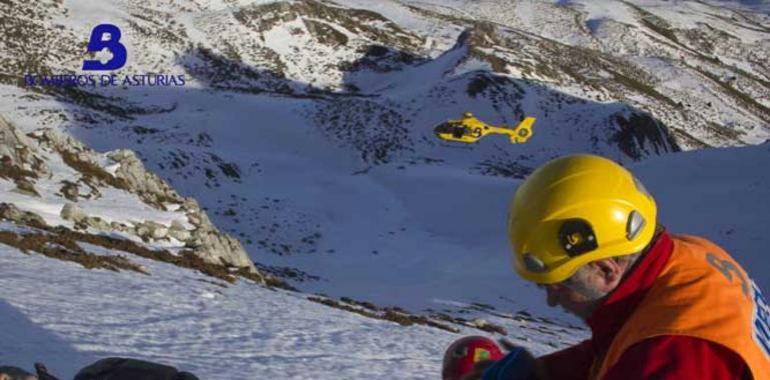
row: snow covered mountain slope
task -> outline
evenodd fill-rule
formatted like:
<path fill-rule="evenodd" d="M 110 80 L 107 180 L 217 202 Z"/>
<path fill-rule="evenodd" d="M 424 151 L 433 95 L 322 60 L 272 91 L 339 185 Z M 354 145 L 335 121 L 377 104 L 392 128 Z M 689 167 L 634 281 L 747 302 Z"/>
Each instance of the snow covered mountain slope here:
<path fill-rule="evenodd" d="M 102 269 L 86 270 L 77 265 L 32 254 L 28 255 L 0 243 L 0 321 L 5 327 L 0 333 L 0 361 L 28 366 L 34 361 L 45 361 L 54 372 L 68 377 L 88 362 L 111 355 L 136 357 L 176 365 L 207 379 L 305 378 L 386 378 L 433 379 L 438 375 L 442 350 L 459 335 L 423 326 L 404 326 L 368 318 L 309 302 L 301 293 L 268 290 L 247 280 L 231 284 L 189 270 L 145 258 L 129 256 L 131 260 L 147 268 L 151 276 L 129 271 L 116 272 Z M 658 196 L 663 221 L 674 232 L 698 233 L 711 238 L 728 248 L 766 290 L 770 279 L 766 270 L 770 265 L 762 249 L 767 243 L 766 229 L 770 183 L 764 169 L 770 162 L 769 144 L 753 147 L 709 150 L 656 158 L 632 167 Z M 587 331 L 554 325 L 522 313 L 511 319 L 477 305 L 475 310 L 485 310 L 487 319 L 508 329 L 508 338 L 541 354 L 584 339 Z M 488 259 L 489 263 L 468 269 L 452 268 L 455 283 L 467 285 L 453 298 L 500 289 L 513 298 L 543 295 L 518 283 L 499 260 Z M 491 274 L 497 282 L 487 283 L 487 289 L 475 288 L 472 270 Z M 122 253 L 82 244 L 85 250 L 102 256 Z M 0 227 L 23 234 L 35 233 L 31 227 L 14 227 L 4 223 Z M 447 308 L 464 305 L 446 298 L 441 303 Z M 478 330 L 462 328 L 459 334 L 479 334 Z M 434 257 L 445 254 L 434 250 Z"/>
<path fill-rule="evenodd" d="M 0 174 L 0 323 L 4 327 L 0 333 L 0 363 L 30 367 L 34 361 L 43 361 L 53 373 L 68 379 L 81 367 L 106 356 L 128 356 L 176 365 L 209 379 L 298 378 L 362 377 L 372 373 L 390 378 L 432 378 L 437 374 L 442 348 L 461 333 L 503 332 L 502 323 L 513 328 L 511 338 L 527 343 L 540 353 L 577 341 L 584 331 L 523 313 L 490 313 L 486 305 L 454 305 L 484 311 L 486 320 L 460 320 L 446 315 L 428 320 L 396 308 L 385 309 L 351 300 L 338 301 L 268 288 L 264 284 L 284 286 L 280 281 L 256 271 L 239 245 L 232 246 L 228 236 L 216 231 L 193 199 L 183 199 L 158 178 L 146 172 L 128 150 L 98 154 L 53 129 L 41 130 L 26 135 L 0 118 L 2 164 Z M 249 265 L 238 265 L 244 258 Z"/>
<path fill-rule="evenodd" d="M 496 263 L 503 249 L 500 219 L 515 182 L 548 158 L 571 152 L 595 152 L 626 162 L 706 144 L 721 146 L 760 142 L 768 138 L 767 114 L 767 18 L 735 7 L 716 9 L 704 3 L 624 3 L 611 7 L 597 3 L 519 1 L 508 6 L 501 2 L 314 2 L 203 2 L 181 1 L 166 5 L 137 1 L 21 3 L 1 9 L 9 22 L 5 31 L 0 109 L 26 133 L 45 126 L 65 129 L 99 151 L 128 148 L 182 193 L 197 198 L 216 223 L 241 241 L 252 258 L 274 273 L 291 275 L 301 289 L 347 295 L 424 309 L 434 297 L 453 293 L 449 274 L 468 263 L 449 264 L 421 251 L 427 241 L 446 258 L 461 257 Z M 77 47 L 85 42 L 93 25 L 109 22 L 121 26 L 129 60 L 117 74 L 156 73 L 188 75 L 188 86 L 48 87 L 23 85 L 24 74 L 77 72 L 87 54 Z M 533 138 L 526 145 L 511 146 L 502 138 L 491 137 L 469 147 L 439 142 L 432 134 L 433 125 L 468 110 L 491 123 L 513 123 L 526 114 L 538 117 Z M 487 256 L 472 256 L 483 247 L 494 247 Z M 484 220 L 473 224 L 457 221 L 473 217 Z"/>
<path fill-rule="evenodd" d="M 566 324 L 574 320 L 544 306 L 543 295 L 513 275 L 504 230 L 506 208 L 518 184 L 534 167 L 559 154 L 594 151 L 634 168 L 659 199 L 662 223 L 675 232 L 700 233 L 722 244 L 747 266 L 763 288 L 770 287 L 762 246 L 767 246 L 767 144 L 752 146 L 770 138 L 767 12 L 750 12 L 735 2 L 719 8 L 707 2 L 447 1 L 255 1 L 185 0 L 170 2 L 115 0 L 100 2 L 77 1 L 0 2 L 0 113 L 31 138 L 49 128 L 71 134 L 99 153 L 131 148 L 141 162 L 181 194 L 195 198 L 216 225 L 239 242 L 222 236 L 216 248 L 197 252 L 241 251 L 239 267 L 254 261 L 261 272 L 284 277 L 300 290 L 400 307 L 439 318 L 441 314 L 471 319 L 479 316 L 509 328 L 515 338 L 520 311 Z M 183 236 L 194 231 L 184 201 L 157 209 L 142 200 L 140 191 L 99 190 L 93 198 L 85 179 L 74 189 L 63 181 L 81 177 L 50 150 L 43 156 L 55 163 L 51 177 L 40 175 L 33 184 L 42 197 L 17 193 L 30 185 L 2 178 L 2 202 L 42 214 L 50 225 L 76 226 L 59 217 L 68 193 L 79 207 L 108 225 L 90 219 L 103 234 L 125 227 L 150 240 L 151 229 L 139 230 L 131 219 L 148 219 L 152 230 L 174 229 Z M 92 26 L 104 23 L 120 26 L 128 53 L 127 65 L 113 74 L 186 75 L 186 86 L 140 86 L 133 82 L 113 87 L 29 85 L 24 75 L 80 74 Z M 535 135 L 527 144 L 513 146 L 501 137 L 488 137 L 474 145 L 454 145 L 436 140 L 432 127 L 469 110 L 486 122 L 514 124 L 523 116 L 536 116 Z M 34 317 L 41 309 L 54 315 L 65 303 L 35 304 L 9 289 L 7 313 L 20 313 L 84 352 L 89 343 L 76 332 Z M 296 294 L 273 293 L 241 283 L 233 286 L 256 307 L 262 298 L 303 308 L 317 308 Z M 545 334 L 532 338 L 535 346 L 554 348 L 586 332 L 568 330 L 548 345 Z M 182 250 L 189 243 L 160 237 L 149 244 L 155 249 Z M 117 169 L 113 154 L 92 154 L 91 162 L 106 171 Z M 169 358 L 210 373 L 254 367 L 197 367 L 177 352 Z M 138 352 L 144 341 L 119 350 L 116 343 L 105 344 L 95 352 Z M 226 344 L 228 331 L 214 331 L 201 337 Z M 166 284 L 131 276 L 142 290 Z M 402 377 L 433 377 L 436 361 L 429 376 L 410 366 Z M 412 334 L 383 323 L 377 334 Z M 437 336 L 435 354 L 451 338 L 435 328 Z M 173 268 L 167 276 L 181 280 L 193 272 Z M 39 268 L 36 264 L 13 275 L 17 281 Z M 171 341 L 176 331 L 147 338 Z M 675 153 L 709 146 L 734 148 Z M 230 313 L 249 313 L 232 301 Z M 95 297 L 84 297 L 85 306 L 100 303 Z M 334 314 L 313 320 L 333 324 Z M 168 317 L 169 310 L 157 310 L 158 321 Z M 351 365 L 342 377 L 360 375 Z M 192 287 L 186 302 L 197 302 Z M 285 313 L 302 314 L 291 306 Z"/>

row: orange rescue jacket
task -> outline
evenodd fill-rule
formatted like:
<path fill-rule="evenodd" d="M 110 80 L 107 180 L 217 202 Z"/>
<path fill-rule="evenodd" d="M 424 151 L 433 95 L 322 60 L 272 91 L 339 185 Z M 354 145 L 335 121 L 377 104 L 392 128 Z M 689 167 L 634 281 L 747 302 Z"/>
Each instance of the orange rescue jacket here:
<path fill-rule="evenodd" d="M 665 335 L 681 335 L 703 339 L 725 346 L 739 355 L 748 366 L 755 380 L 770 380 L 770 307 L 759 289 L 746 273 L 724 250 L 704 239 L 691 236 L 673 236 L 674 247 L 670 258 L 646 295 L 614 338 L 606 354 L 594 361 L 591 378 L 601 379 L 604 375 L 629 347 L 645 339 Z"/>

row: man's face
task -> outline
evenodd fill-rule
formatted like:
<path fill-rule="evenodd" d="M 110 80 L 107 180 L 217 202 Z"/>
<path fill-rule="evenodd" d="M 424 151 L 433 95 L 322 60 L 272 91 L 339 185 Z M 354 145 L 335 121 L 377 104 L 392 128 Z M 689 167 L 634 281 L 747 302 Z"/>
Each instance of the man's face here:
<path fill-rule="evenodd" d="M 610 293 L 619 283 L 623 268 L 611 260 L 601 260 L 587 265 L 581 268 L 570 278 L 560 283 L 538 286 L 545 289 L 547 296 L 547 304 L 552 307 L 559 306 L 585 321 L 593 314 L 594 310 L 602 304 L 606 295 Z"/>
<path fill-rule="evenodd" d="M 559 284 L 539 285 L 545 289 L 547 296 L 547 304 L 552 307 L 560 306 L 566 311 L 575 315 L 585 321 L 601 303 L 601 300 L 593 299 L 573 289 L 562 283 Z"/>

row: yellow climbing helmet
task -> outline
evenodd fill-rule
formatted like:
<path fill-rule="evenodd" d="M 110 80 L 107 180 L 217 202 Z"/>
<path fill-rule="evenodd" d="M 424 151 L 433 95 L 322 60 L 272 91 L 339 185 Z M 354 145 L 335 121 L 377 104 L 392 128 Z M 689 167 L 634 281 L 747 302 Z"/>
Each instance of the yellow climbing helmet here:
<path fill-rule="evenodd" d="M 584 154 L 567 156 L 552 160 L 536 170 L 518 188 L 510 207 L 508 221 L 508 234 L 513 249 L 514 267 L 518 274 L 528 281 L 543 284 L 551 284 L 563 281 L 572 276 L 581 266 L 596 260 L 641 252 L 651 241 L 655 231 L 657 208 L 654 200 L 643 186 L 629 171 L 612 161 L 598 156 Z"/>

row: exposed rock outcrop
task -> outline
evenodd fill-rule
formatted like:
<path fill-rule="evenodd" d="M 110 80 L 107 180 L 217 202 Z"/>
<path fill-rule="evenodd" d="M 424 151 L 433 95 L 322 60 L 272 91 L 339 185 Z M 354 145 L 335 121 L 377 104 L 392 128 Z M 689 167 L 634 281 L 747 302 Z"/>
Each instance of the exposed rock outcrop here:
<path fill-rule="evenodd" d="M 17 167 L 21 170 L 33 173 L 37 176 L 46 175 L 49 171 L 44 160 L 30 139 L 1 116 L 0 117 L 0 158 L 4 167 L 13 166 Z"/>
<path fill-rule="evenodd" d="M 136 236 L 146 242 L 177 240 L 207 263 L 245 269 L 251 273 L 257 273 L 257 269 L 237 240 L 219 231 L 194 199 L 182 197 L 158 176 L 147 171 L 142 163 L 132 151 L 121 149 L 101 155 L 59 130 L 47 128 L 26 135 L 0 117 L 0 157 L 3 161 L 0 177 L 13 179 L 17 185 L 17 192 L 32 196 L 40 196 L 34 186 L 37 178 L 53 178 L 47 163 L 47 154 L 58 154 L 64 163 L 77 172 L 80 177 L 64 180 L 54 179 L 58 192 L 54 195 L 68 199 L 59 213 L 64 220 L 71 221 L 76 230 L 93 230 L 107 232 L 118 232 Z M 169 225 L 151 220 L 107 220 L 97 215 L 89 215 L 77 203 L 100 198 L 103 189 L 113 188 L 135 194 L 146 204 L 161 211 L 176 211 L 180 217 Z M 20 210 L 12 204 L 1 204 L 0 217 L 24 224 L 46 225 L 44 219 L 33 213 Z"/>
<path fill-rule="evenodd" d="M 36 214 L 31 212 L 20 210 L 14 205 L 9 203 L 0 203 L 0 220 L 7 220 L 18 224 L 34 226 L 45 226 L 47 225 L 43 218 Z"/>
<path fill-rule="evenodd" d="M 132 150 L 121 149 L 106 154 L 110 159 L 116 162 L 117 168 L 114 173 L 115 177 L 119 178 L 126 182 L 130 190 L 140 195 L 143 199 L 159 208 L 164 209 L 163 203 L 182 203 L 182 198 L 159 177 L 153 173 L 148 172 Z"/>
<path fill-rule="evenodd" d="M 208 262 L 214 262 L 221 260 L 231 265 L 239 267 L 243 267 L 247 266 L 256 271 L 253 263 L 248 257 L 239 241 L 228 235 L 218 232 L 205 213 L 200 208 L 196 200 L 192 198 L 186 198 L 183 207 L 191 224 L 197 228 L 190 231 L 191 235 L 190 239 L 186 241 L 188 246 L 192 248 L 194 252 Z"/>

